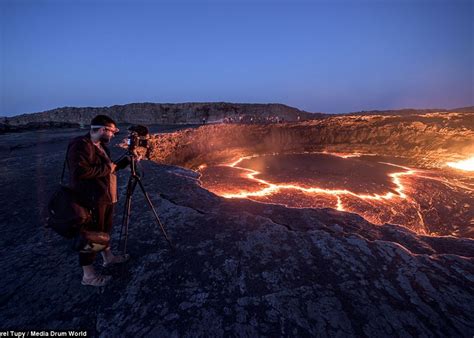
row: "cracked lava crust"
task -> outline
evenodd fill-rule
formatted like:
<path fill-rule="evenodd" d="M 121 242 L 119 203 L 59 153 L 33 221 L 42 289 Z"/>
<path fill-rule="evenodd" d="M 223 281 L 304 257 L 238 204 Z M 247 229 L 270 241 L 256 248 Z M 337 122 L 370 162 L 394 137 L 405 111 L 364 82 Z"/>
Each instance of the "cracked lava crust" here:
<path fill-rule="evenodd" d="M 281 204 L 292 208 L 330 208 L 356 213 L 375 224 L 391 223 L 405 226 L 421 234 L 440 235 L 467 236 L 465 224 L 472 222 L 472 188 L 445 177 L 433 170 L 414 169 L 393 162 L 400 162 L 400 159 L 390 159 L 377 156 L 366 156 L 355 154 L 302 153 L 298 154 L 276 154 L 245 156 L 225 165 L 203 166 L 199 169 L 203 187 L 216 194 L 228 198 L 247 198 L 260 202 Z"/>

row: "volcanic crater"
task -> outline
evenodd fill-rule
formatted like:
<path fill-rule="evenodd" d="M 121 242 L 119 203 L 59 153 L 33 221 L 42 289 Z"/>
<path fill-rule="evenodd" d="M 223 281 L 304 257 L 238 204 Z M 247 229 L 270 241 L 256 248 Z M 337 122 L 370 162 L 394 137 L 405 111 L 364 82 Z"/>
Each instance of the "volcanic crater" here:
<path fill-rule="evenodd" d="M 474 175 L 473 171 L 453 169 L 447 165 L 451 161 L 469 157 L 474 151 L 473 115 L 452 113 L 411 116 L 344 116 L 309 122 L 262 125 L 217 125 L 154 136 L 150 156 L 155 161 L 188 167 L 199 172 L 202 187 L 224 198 L 247 198 L 258 202 L 279 204 L 292 208 L 330 208 L 358 214 L 374 224 L 381 225 L 386 223 L 404 226 L 420 234 L 429 235 L 449 235 L 459 237 L 473 237 L 474 217 L 473 206 L 474 196 Z"/>

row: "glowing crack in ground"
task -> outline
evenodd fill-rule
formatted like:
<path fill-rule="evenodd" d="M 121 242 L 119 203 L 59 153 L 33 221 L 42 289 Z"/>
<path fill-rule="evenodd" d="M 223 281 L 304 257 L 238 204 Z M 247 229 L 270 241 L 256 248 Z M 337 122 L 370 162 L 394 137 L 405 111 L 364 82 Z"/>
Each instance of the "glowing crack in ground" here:
<path fill-rule="evenodd" d="M 280 190 L 287 189 L 297 190 L 309 194 L 323 194 L 332 195 L 337 197 L 337 210 L 346 211 L 341 200 L 340 195 L 348 195 L 366 200 L 389 200 L 395 198 L 407 199 L 407 197 L 404 191 L 404 187 L 400 179 L 401 176 L 410 175 L 414 175 L 416 171 L 410 168 L 385 162 L 380 162 L 384 164 L 404 169 L 404 171 L 389 174 L 396 187 L 397 194 L 390 192 L 382 195 L 378 194 L 357 194 L 349 190 L 343 189 L 325 189 L 317 187 L 306 188 L 297 185 L 279 184 L 275 184 L 256 177 L 260 172 L 252 169 L 236 166 L 244 160 L 261 156 L 259 155 L 252 155 L 239 158 L 239 159 L 234 162 L 226 165 L 227 166 L 249 172 L 246 176 L 249 179 L 267 186 L 267 187 L 260 190 L 251 192 L 245 191 L 235 194 L 223 193 L 225 194 L 220 195 L 226 198 L 242 198 L 266 196 L 273 194 Z M 329 153 L 323 153 L 344 158 L 357 157 L 362 156 L 359 154 L 349 154 Z"/>
<path fill-rule="evenodd" d="M 438 234 L 473 237 L 474 216 L 472 210 L 474 192 L 471 177 L 454 172 L 438 170 L 414 169 L 405 165 L 395 164 L 376 154 L 342 153 L 326 152 L 306 152 L 287 154 L 261 154 L 240 157 L 230 163 L 210 166 L 204 165 L 199 167 L 201 184 L 207 189 L 223 197 L 231 199 L 241 199 L 246 198 L 262 203 L 278 204 L 293 208 L 332 208 L 342 211 L 356 213 L 375 224 L 383 224 L 387 223 L 405 226 L 421 234 L 434 235 Z M 368 192 L 359 179 L 371 178 L 371 172 L 355 177 L 349 172 L 346 177 L 343 171 L 334 172 L 331 179 L 322 181 L 327 169 L 322 168 L 313 181 L 312 176 L 299 177 L 298 165 L 294 174 L 284 171 L 283 178 L 273 172 L 263 173 L 259 166 L 268 162 L 251 162 L 243 165 L 243 161 L 266 156 L 286 156 L 290 155 L 326 155 L 346 159 L 360 157 L 363 162 L 376 163 L 394 168 L 374 178 L 376 182 L 384 177 L 388 179 L 379 186 L 370 184 L 366 189 L 375 189 Z M 332 178 L 345 177 L 341 187 Z M 293 176 L 298 182 L 285 183 L 286 178 L 292 180 Z M 224 168 L 237 170 L 235 175 Z M 275 159 L 274 164 L 283 163 Z M 351 180 L 350 184 L 345 183 L 347 179 Z M 405 162 L 402 158 L 396 162 Z M 303 173 L 308 168 L 302 167 Z M 368 160 L 367 155 L 373 158 Z M 331 185 L 326 187 L 321 184 Z M 271 178 L 264 176 L 269 174 Z"/>

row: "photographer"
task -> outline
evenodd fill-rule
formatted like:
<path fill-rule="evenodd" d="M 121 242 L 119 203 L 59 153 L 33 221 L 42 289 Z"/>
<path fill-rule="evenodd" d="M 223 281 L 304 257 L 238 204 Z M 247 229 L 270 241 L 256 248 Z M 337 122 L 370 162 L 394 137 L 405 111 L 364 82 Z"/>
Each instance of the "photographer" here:
<path fill-rule="evenodd" d="M 93 222 L 88 225 L 85 230 L 110 233 L 112 229 L 112 222 L 114 205 L 117 201 L 116 171 L 124 168 L 129 164 L 128 157 L 116 164 L 110 159 L 110 152 L 106 145 L 118 131 L 116 124 L 109 116 L 99 115 L 92 119 L 90 133 L 76 138 L 70 142 L 67 158 L 67 162 L 70 172 L 70 187 L 77 193 L 84 205 L 91 209 Z M 93 266 L 96 256 L 96 252 L 82 250 L 79 254 L 79 262 L 83 270 L 82 285 L 103 286 L 110 281 L 111 276 L 97 274 Z M 129 259 L 129 255 L 114 255 L 108 245 L 101 253 L 103 258 L 103 266 L 125 262 Z"/>

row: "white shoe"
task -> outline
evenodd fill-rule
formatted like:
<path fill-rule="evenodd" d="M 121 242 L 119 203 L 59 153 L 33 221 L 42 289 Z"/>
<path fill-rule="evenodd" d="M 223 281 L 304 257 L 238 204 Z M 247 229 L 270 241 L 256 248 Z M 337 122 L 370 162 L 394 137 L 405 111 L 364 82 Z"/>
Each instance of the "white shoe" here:
<path fill-rule="evenodd" d="M 98 275 L 94 276 L 87 278 L 84 276 L 81 283 L 82 285 L 97 286 L 95 287 L 105 286 L 112 278 L 112 276 L 104 275 Z"/>

